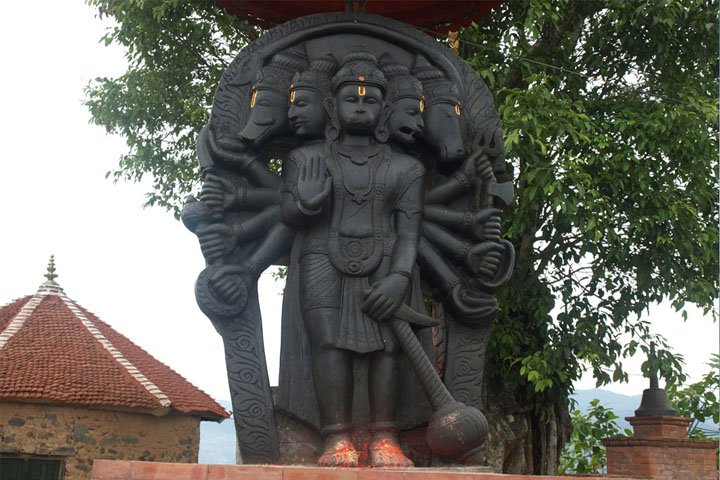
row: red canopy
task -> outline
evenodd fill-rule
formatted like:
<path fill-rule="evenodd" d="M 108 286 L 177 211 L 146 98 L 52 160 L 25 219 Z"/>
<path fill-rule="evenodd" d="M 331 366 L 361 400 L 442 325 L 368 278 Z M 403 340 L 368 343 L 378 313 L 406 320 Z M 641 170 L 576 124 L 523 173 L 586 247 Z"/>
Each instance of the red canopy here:
<path fill-rule="evenodd" d="M 485 16 L 503 0 L 398 0 L 394 1 L 384 0 L 369 0 L 365 5 L 364 12 L 384 16 L 426 29 L 435 29 L 443 32 L 454 31 Z M 214 0 L 216 4 L 231 13 L 246 20 L 252 24 L 266 29 L 298 17 L 312 14 L 344 11 L 346 2 L 341 0 Z"/>

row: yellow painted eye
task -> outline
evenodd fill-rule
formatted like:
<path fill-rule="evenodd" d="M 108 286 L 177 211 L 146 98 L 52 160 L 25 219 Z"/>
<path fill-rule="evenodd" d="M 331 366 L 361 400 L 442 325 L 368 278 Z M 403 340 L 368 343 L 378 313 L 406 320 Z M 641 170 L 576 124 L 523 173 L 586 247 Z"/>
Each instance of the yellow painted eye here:
<path fill-rule="evenodd" d="M 456 103 L 455 108 L 455 113 L 459 116 L 460 116 L 462 112 L 460 103 Z"/>
<path fill-rule="evenodd" d="M 358 86 L 358 94 L 361 98 L 362 97 L 366 95 L 366 87 L 364 86 Z"/>
<path fill-rule="evenodd" d="M 419 104 L 419 108 L 421 113 L 424 112 L 425 106 L 425 101 L 424 97 L 421 97 Z"/>
<path fill-rule="evenodd" d="M 360 81 L 365 81 L 365 77 L 363 76 L 359 76 L 358 79 Z"/>
<path fill-rule="evenodd" d="M 250 103 L 250 107 L 251 109 L 255 106 L 257 95 L 257 89 L 253 87 L 251 95 Z"/>
<path fill-rule="evenodd" d="M 295 99 L 295 90 L 291 87 L 293 87 L 291 84 L 290 97 L 290 103 L 294 103 Z"/>

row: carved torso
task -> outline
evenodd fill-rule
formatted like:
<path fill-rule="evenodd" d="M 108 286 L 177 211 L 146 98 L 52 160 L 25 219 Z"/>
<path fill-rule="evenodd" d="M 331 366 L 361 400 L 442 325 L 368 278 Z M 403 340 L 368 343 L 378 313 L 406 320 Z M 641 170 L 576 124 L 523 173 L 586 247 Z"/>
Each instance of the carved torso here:
<path fill-rule="evenodd" d="M 392 150 L 386 144 L 366 149 L 369 154 L 358 158 L 342 154 L 342 150 L 333 144 L 302 147 L 291 152 L 285 165 L 283 189 L 286 195 L 283 204 L 283 215 L 291 226 L 305 228 L 302 253 L 313 252 L 327 254 L 338 271 L 351 276 L 369 276 L 377 270 L 383 256 L 389 256 L 395 243 L 396 234 L 393 219 L 395 214 L 403 214 L 409 217 L 422 212 L 423 184 L 424 168 L 418 160 Z M 322 212 L 316 217 L 303 218 L 296 205 L 297 199 L 296 189 L 293 184 L 301 167 L 312 155 L 326 155 L 327 173 L 332 182 L 332 191 L 322 208 Z"/>

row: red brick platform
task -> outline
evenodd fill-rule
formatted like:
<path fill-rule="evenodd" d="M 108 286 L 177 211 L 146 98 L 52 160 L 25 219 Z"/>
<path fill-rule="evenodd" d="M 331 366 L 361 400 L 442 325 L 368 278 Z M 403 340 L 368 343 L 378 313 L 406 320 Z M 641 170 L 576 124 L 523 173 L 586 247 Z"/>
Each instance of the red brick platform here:
<path fill-rule="evenodd" d="M 608 472 L 620 475 L 645 475 L 656 480 L 716 480 L 718 476 L 716 464 L 716 451 L 719 443 L 715 440 L 705 440 L 689 439 L 686 434 L 691 420 L 687 418 L 668 416 L 646 416 L 644 417 L 625 417 L 634 429 L 634 437 L 619 437 L 603 439 L 603 443 L 607 450 Z"/>
<path fill-rule="evenodd" d="M 468 471 L 459 471 L 435 469 L 379 469 L 365 468 L 349 469 L 290 466 L 215 465 L 158 463 L 150 462 L 95 460 L 91 480 L 529 480 L 534 479 L 553 480 L 634 480 L 639 477 L 607 476 L 546 476 L 540 477 L 521 475 L 506 475 Z"/>

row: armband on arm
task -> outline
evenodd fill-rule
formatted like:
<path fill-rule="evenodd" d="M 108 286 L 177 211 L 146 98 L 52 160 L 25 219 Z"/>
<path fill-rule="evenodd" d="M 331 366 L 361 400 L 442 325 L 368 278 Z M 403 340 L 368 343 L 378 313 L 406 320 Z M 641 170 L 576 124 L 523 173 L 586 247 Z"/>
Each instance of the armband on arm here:
<path fill-rule="evenodd" d="M 467 176 L 463 173 L 459 171 L 454 174 L 454 177 L 461 186 L 465 189 L 469 188 L 470 186 L 470 181 Z"/>
<path fill-rule="evenodd" d="M 322 206 L 314 210 L 312 210 L 305 208 L 299 200 L 296 200 L 296 206 L 299 212 L 303 214 L 310 217 L 318 215 L 322 210 Z"/>
<path fill-rule="evenodd" d="M 459 229 L 462 232 L 468 232 L 473 223 L 474 218 L 471 212 L 470 211 L 466 211 L 465 213 L 464 211 L 462 218 L 462 222 Z"/>
<path fill-rule="evenodd" d="M 412 275 L 410 272 L 404 271 L 397 269 L 393 269 L 389 271 L 389 274 L 397 274 L 406 277 L 410 282 L 412 279 Z"/>

